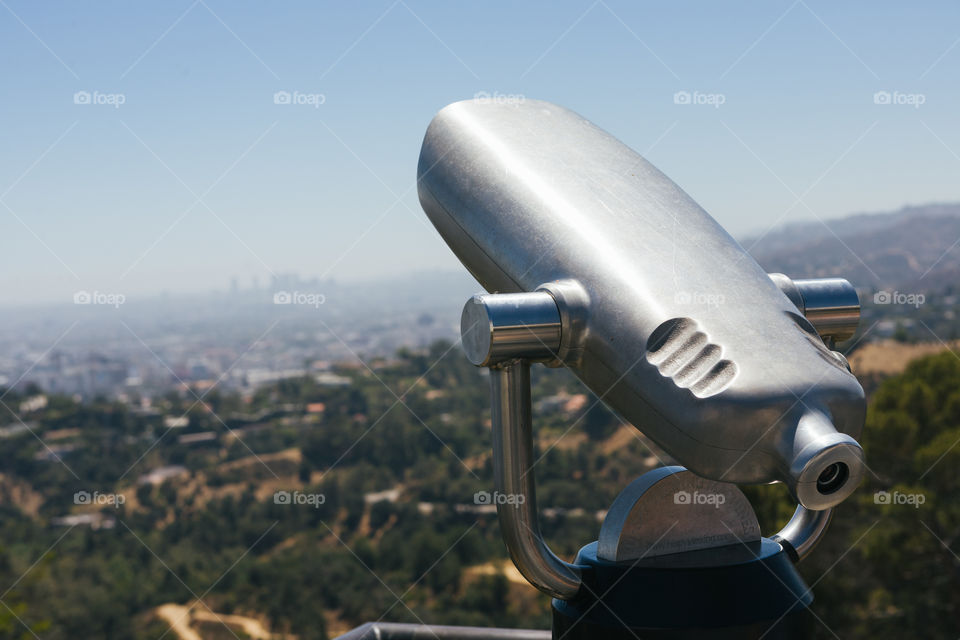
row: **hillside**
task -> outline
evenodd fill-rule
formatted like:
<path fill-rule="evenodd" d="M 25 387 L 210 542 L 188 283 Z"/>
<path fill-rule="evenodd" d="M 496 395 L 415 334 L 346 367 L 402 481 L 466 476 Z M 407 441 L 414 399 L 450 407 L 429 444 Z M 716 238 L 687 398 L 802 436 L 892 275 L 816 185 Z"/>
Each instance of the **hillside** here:
<path fill-rule="evenodd" d="M 12 615 L 0 614 L 0 640 L 42 635 L 45 640 L 79 637 L 182 638 L 274 637 L 325 640 L 369 619 L 544 628 L 549 624 L 548 600 L 518 580 L 506 556 L 495 515 L 476 495 L 491 488 L 488 381 L 448 342 L 405 348 L 388 357 L 332 363 L 329 371 L 274 381 L 249 394 L 183 383 L 144 403 L 140 397 L 82 399 L 34 388 L 0 391 L 0 499 L 0 580 L 12 586 L 4 599 Z M 956 330 L 948 270 L 960 270 L 960 260 L 947 250 L 960 233 L 960 204 L 846 218 L 832 223 L 840 241 L 821 226 L 798 225 L 763 238 L 754 249 L 765 267 L 795 276 L 841 275 L 863 288 L 864 320 L 871 341 L 851 354 L 850 362 L 874 400 L 862 442 L 876 473 L 840 510 L 822 549 L 801 568 L 818 593 L 818 615 L 845 637 L 906 638 L 918 619 L 931 621 L 931 638 L 957 638 L 955 577 L 939 570 L 953 560 L 937 539 L 955 540 L 959 521 L 954 496 L 960 419 L 960 358 L 938 352 Z M 632 427 L 623 425 L 566 371 L 536 367 L 533 371 L 538 485 L 544 533 L 558 553 L 567 558 L 599 532 L 597 509 L 609 504 L 626 483 L 654 465 L 671 462 Z M 898 287 L 923 273 L 925 261 L 936 264 L 929 277 L 941 285 L 922 306 L 874 304 L 871 286 Z M 766 531 L 776 531 L 795 508 L 781 485 L 746 488 Z M 925 495 L 924 510 L 881 510 L 873 499 L 877 490 Z M 863 278 L 844 244 L 858 251 L 879 279 Z M 456 280 L 430 294 L 460 303 Z M 899 341 L 878 341 L 880 324 L 897 329 Z"/>
<path fill-rule="evenodd" d="M 859 287 L 908 291 L 934 291 L 953 286 L 960 274 L 960 250 L 956 246 L 960 240 L 960 203 L 907 207 L 892 213 L 858 214 L 836 220 L 790 224 L 765 235 L 744 239 L 742 243 L 767 271 L 779 271 L 795 277 L 813 277 L 836 276 L 848 278 Z"/>

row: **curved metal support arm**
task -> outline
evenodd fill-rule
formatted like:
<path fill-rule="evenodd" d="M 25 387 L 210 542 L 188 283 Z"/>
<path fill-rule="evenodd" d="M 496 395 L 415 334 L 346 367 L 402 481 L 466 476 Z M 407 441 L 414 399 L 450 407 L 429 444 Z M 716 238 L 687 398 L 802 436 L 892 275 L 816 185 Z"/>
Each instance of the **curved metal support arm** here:
<path fill-rule="evenodd" d="M 772 536 L 773 540 L 783 545 L 794 561 L 798 562 L 806 557 L 813 549 L 828 527 L 833 515 L 833 508 L 817 511 L 813 511 L 799 505 L 790 521 L 776 534 Z"/>
<path fill-rule="evenodd" d="M 513 360 L 491 369 L 493 455 L 496 492 L 495 497 L 502 536 L 511 557 L 518 570 L 531 584 L 543 592 L 560 599 L 571 599 L 578 593 L 582 580 L 581 569 L 558 558 L 547 546 L 540 531 L 537 512 L 533 463 L 530 375 L 530 363 L 525 360 Z"/>

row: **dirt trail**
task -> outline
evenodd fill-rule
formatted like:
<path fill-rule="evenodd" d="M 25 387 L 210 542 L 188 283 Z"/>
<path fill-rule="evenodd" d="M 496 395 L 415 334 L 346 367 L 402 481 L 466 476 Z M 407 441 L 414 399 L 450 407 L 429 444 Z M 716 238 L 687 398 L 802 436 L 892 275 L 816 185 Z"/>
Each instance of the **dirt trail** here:
<path fill-rule="evenodd" d="M 242 630 L 246 635 L 256 640 L 270 640 L 275 637 L 263 626 L 261 622 L 251 617 L 228 614 L 218 614 L 201 608 L 169 603 L 156 608 L 156 614 L 170 625 L 172 629 L 181 640 L 205 640 L 192 626 L 192 622 L 197 621 L 221 623 L 233 628 Z"/>
<path fill-rule="evenodd" d="M 509 582 L 530 587 L 529 582 L 523 577 L 510 560 L 493 561 L 467 568 L 464 572 L 468 575 L 477 575 L 482 576 L 495 575 L 501 573 L 506 577 Z"/>
<path fill-rule="evenodd" d="M 156 612 L 159 617 L 169 624 L 171 628 L 181 640 L 203 640 L 201 636 L 190 627 L 190 615 L 187 607 L 174 604 L 165 604 L 157 608 Z"/>

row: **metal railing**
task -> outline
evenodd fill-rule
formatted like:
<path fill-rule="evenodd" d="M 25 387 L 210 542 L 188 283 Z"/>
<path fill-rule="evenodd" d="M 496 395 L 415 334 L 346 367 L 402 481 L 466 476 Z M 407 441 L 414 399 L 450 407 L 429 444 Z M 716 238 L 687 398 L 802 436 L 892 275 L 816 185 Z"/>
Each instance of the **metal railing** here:
<path fill-rule="evenodd" d="M 549 640 L 552 632 L 545 630 L 537 630 L 429 625 L 375 622 L 362 625 L 339 637 L 338 640 L 498 640 Z"/>

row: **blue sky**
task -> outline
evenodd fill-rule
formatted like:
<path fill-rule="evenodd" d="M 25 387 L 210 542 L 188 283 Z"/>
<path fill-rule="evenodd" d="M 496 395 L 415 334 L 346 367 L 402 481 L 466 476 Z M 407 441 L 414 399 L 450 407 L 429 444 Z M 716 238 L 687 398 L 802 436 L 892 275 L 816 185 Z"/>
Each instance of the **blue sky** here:
<path fill-rule="evenodd" d="M 960 7 L 955 4 L 768 2 L 741 3 L 523 2 L 343 2 L 176 0 L 155 3 L 1 0 L 0 55 L 4 90 L 0 108 L 0 285 L 5 303 L 68 300 L 76 290 L 119 291 L 129 296 L 227 287 L 233 275 L 244 285 L 289 272 L 347 280 L 378 278 L 433 268 L 456 269 L 459 265 L 420 212 L 414 185 L 418 149 L 429 119 L 445 104 L 483 92 L 549 100 L 576 110 L 638 150 L 677 182 L 735 235 L 759 233 L 772 225 L 938 201 L 960 201 L 960 130 L 957 125 Z M 274 104 L 277 91 L 297 92 L 320 104 Z M 676 92 L 688 92 L 694 99 L 721 104 L 676 104 Z M 87 92 L 95 104 L 75 104 L 76 92 Z M 877 91 L 889 92 L 892 104 L 875 103 Z"/>

